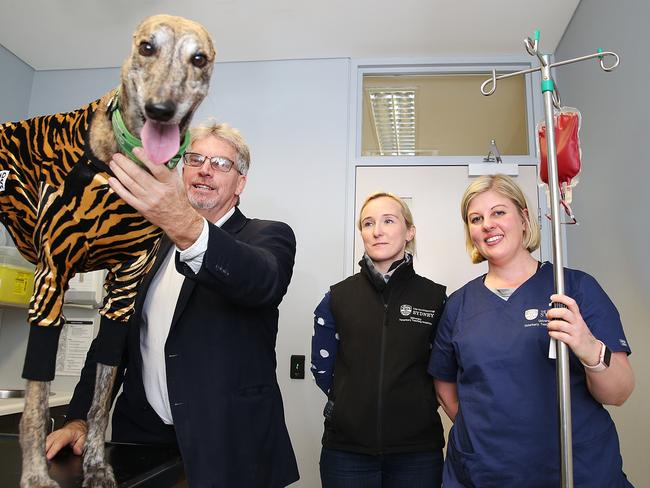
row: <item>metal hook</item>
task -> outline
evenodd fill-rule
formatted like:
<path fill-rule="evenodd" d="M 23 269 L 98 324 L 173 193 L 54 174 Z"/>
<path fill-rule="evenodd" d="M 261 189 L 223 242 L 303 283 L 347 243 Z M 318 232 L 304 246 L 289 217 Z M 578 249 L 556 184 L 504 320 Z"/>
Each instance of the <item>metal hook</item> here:
<path fill-rule="evenodd" d="M 618 67 L 620 60 L 619 56 L 613 52 L 603 52 L 602 49 L 598 49 L 598 53 L 600 53 L 599 60 L 601 68 L 605 71 L 609 72 Z M 614 63 L 610 66 L 605 66 L 604 59 L 607 55 L 614 57 Z"/>
<path fill-rule="evenodd" d="M 525 47 L 528 53 L 532 56 L 536 56 L 537 52 L 537 43 L 534 41 L 529 37 L 528 37 L 524 39 L 524 41 Z"/>
<path fill-rule="evenodd" d="M 492 77 L 484 82 L 482 83 L 480 88 L 481 92 L 484 96 L 489 96 L 493 94 L 496 90 L 496 70 L 492 68 Z M 491 90 L 487 91 L 485 90 L 486 86 L 490 83 L 492 83 L 492 87 Z"/>
<path fill-rule="evenodd" d="M 599 58 L 601 68 L 607 72 L 611 71 L 616 68 L 619 64 L 620 60 L 619 56 L 615 53 L 610 51 L 603 51 L 600 49 L 596 53 L 554 63 L 551 64 L 550 67 L 557 67 L 582 61 L 595 58 Z M 612 56 L 614 59 L 614 63 L 610 66 L 606 66 L 604 60 L 605 56 Z"/>
<path fill-rule="evenodd" d="M 543 57 L 538 50 L 538 45 L 539 33 L 540 32 L 536 31 L 534 40 L 529 37 L 525 38 L 524 41 L 525 47 L 528 53 L 532 56 L 536 56 L 539 60 L 542 66 L 546 66 L 547 64 Z"/>

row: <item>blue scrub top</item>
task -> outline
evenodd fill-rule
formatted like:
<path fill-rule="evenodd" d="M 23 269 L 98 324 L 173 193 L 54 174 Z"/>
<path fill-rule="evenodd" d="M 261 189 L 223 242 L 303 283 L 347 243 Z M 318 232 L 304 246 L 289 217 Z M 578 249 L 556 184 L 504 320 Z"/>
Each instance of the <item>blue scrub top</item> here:
<path fill-rule="evenodd" d="M 428 369 L 430 374 L 440 380 L 458 383 L 459 410 L 449 438 L 443 483 L 445 487 L 552 487 L 560 485 L 559 423 L 556 390 L 556 361 L 548 358 L 549 346 L 546 312 L 554 289 L 553 265 L 545 262 L 534 275 L 517 289 L 506 302 L 484 286 L 484 276 L 475 279 L 451 295 L 440 321 Z M 570 373 L 573 435 L 574 487 L 611 488 L 631 486 L 623 473 L 618 438 L 614 424 L 606 409 L 592 397 L 587 388 L 584 368 L 570 351 Z M 565 269 L 565 292 L 578 303 L 582 316 L 596 338 L 606 343 L 613 352 L 630 351 L 616 307 L 592 276 L 580 271 Z"/>

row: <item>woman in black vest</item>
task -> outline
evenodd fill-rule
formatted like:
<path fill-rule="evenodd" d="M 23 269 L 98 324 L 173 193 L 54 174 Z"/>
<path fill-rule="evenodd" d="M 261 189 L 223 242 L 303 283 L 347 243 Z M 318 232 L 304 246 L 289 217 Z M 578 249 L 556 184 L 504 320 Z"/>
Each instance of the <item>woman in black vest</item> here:
<path fill-rule="evenodd" d="M 358 225 L 365 249 L 360 272 L 333 286 L 315 310 L 315 329 L 312 341 L 312 372 L 318 385 L 328 397 L 320 465 L 323 488 L 423 488 L 440 487 L 443 461 L 442 451 L 444 440 L 432 379 L 426 372 L 432 341 L 445 300 L 445 287 L 414 273 L 415 228 L 410 210 L 400 198 L 390 193 L 376 193 L 367 197 L 361 209 Z"/>

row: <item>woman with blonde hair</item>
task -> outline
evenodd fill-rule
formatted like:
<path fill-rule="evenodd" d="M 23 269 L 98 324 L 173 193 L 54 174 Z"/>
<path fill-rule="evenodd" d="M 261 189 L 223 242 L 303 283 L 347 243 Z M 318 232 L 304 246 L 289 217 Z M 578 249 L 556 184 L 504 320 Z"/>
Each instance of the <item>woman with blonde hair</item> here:
<path fill-rule="evenodd" d="M 503 175 L 480 177 L 467 188 L 461 202 L 461 213 L 465 226 L 467 248 L 474 264 L 487 259 L 489 271 L 450 295 L 438 328 L 429 366 L 441 405 L 454 424 L 450 432 L 443 477 L 444 488 L 467 487 L 548 487 L 560 485 L 559 422 L 556 395 L 556 363 L 549 355 L 549 339 L 553 338 L 566 343 L 570 351 L 570 374 L 572 405 L 574 487 L 622 488 L 631 486 L 623 473 L 618 438 L 614 424 L 603 404 L 622 405 L 634 388 L 633 372 L 627 358 L 630 351 L 617 310 L 595 279 L 584 272 L 565 268 L 566 295 L 554 294 L 553 265 L 547 262 L 540 263 L 530 253 L 539 247 L 539 232 L 535 211 L 530 212 L 523 193 L 512 179 Z M 563 304 L 567 308 L 550 308 L 549 301 Z"/>
<path fill-rule="evenodd" d="M 416 274 L 413 268 L 413 254 L 415 250 L 415 228 L 410 210 L 400 197 L 383 192 L 368 196 L 361 209 L 358 224 L 365 250 L 360 272 L 331 287 L 315 311 L 312 345 L 312 372 L 319 387 L 328 396 L 320 467 L 323 488 L 439 488 L 442 471 L 444 438 L 432 381 L 426 370 L 432 341 L 445 299 L 445 287 Z"/>

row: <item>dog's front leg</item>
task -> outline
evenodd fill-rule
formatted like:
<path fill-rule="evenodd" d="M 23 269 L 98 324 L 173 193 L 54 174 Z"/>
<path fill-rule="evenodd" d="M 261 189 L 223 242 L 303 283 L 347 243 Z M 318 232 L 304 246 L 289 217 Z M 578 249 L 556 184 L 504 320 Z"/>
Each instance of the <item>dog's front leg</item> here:
<path fill-rule="evenodd" d="M 50 382 L 28 380 L 26 386 L 25 404 L 19 425 L 20 431 L 20 442 L 22 453 L 22 467 L 20 488 L 58 488 L 59 484 L 49 477 L 45 452 L 45 444 L 46 422 L 49 416 L 49 394 Z"/>
<path fill-rule="evenodd" d="M 105 462 L 105 433 L 108 422 L 113 385 L 116 377 L 117 367 L 97 363 L 96 380 L 93 401 L 87 416 L 88 430 L 83 462 L 84 475 L 83 488 L 112 488 L 117 486 L 111 466 Z"/>

